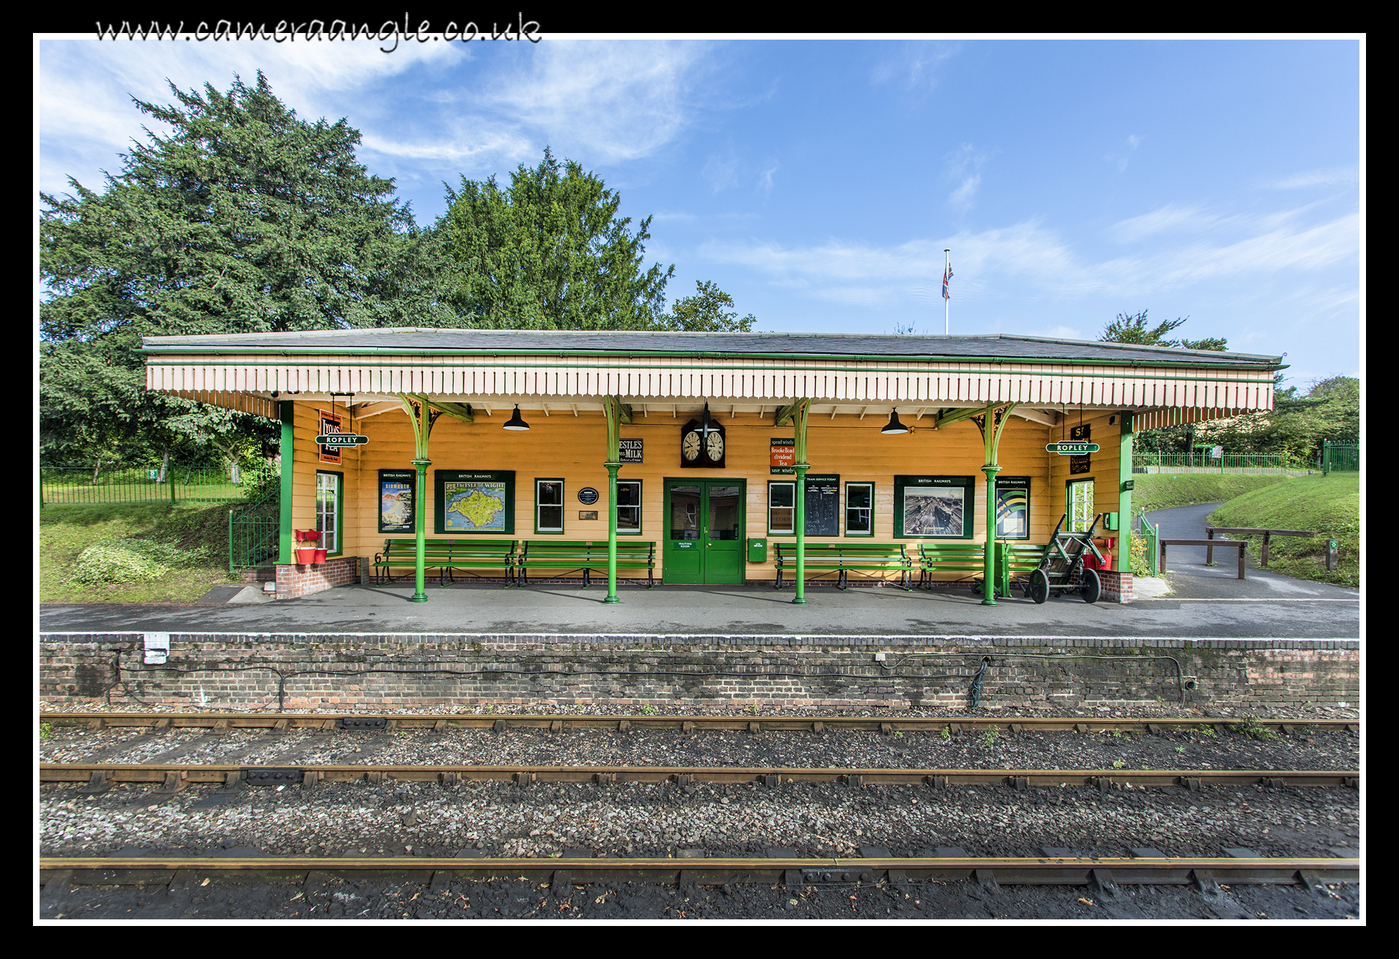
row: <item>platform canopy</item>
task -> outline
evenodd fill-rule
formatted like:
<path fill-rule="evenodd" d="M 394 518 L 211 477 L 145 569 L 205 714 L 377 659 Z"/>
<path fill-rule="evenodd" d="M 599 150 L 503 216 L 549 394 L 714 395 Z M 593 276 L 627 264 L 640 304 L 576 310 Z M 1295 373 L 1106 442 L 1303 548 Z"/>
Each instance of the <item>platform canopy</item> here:
<path fill-rule="evenodd" d="M 385 328 L 301 332 L 144 337 L 148 388 L 275 419 L 277 399 L 315 400 L 350 396 L 365 414 L 408 393 L 465 402 L 480 410 L 597 408 L 601 397 L 618 397 L 640 415 L 691 410 L 704 400 L 735 412 L 765 412 L 801 396 L 810 399 L 812 416 L 897 412 L 917 420 L 949 410 L 1015 403 L 1013 415 L 1054 425 L 1065 410 L 1132 410 L 1137 430 L 1224 418 L 1273 407 L 1274 374 L 1284 367 L 1280 357 L 1235 353 L 1006 335 L 953 336 L 527 331 Z"/>

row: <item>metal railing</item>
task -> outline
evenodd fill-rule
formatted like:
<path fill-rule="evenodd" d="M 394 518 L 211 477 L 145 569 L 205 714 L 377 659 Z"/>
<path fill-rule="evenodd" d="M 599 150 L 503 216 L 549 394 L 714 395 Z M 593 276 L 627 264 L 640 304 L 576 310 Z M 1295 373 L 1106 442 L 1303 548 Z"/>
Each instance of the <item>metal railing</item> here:
<path fill-rule="evenodd" d="M 197 503 L 235 502 L 244 500 L 257 474 L 245 470 L 241 483 L 234 484 L 225 470 L 214 468 L 190 469 L 171 467 L 162 472 L 159 468 L 110 468 L 98 470 L 95 477 L 93 467 L 40 467 L 39 488 L 41 506 L 81 504 Z"/>
<path fill-rule="evenodd" d="M 1133 470 L 1150 473 L 1179 471 L 1192 472 L 1239 473 L 1306 473 L 1314 470 L 1315 466 L 1284 454 L 1227 453 L 1214 457 L 1212 448 L 1204 447 L 1189 453 L 1175 453 L 1151 451 L 1137 451 L 1133 453 Z"/>
<path fill-rule="evenodd" d="M 1160 538 L 1159 526 L 1154 526 L 1146 520 L 1146 510 L 1142 510 L 1136 517 L 1135 529 L 1131 532 L 1133 536 L 1140 536 L 1144 541 L 1146 548 L 1146 559 L 1149 575 L 1154 577 L 1160 574 L 1158 569 L 1160 550 L 1159 542 Z"/>
<path fill-rule="evenodd" d="M 1334 472 L 1360 472 L 1360 449 L 1359 444 L 1333 444 L 1328 441 L 1324 441 L 1320 457 L 1320 467 L 1323 474 Z"/>
<path fill-rule="evenodd" d="M 242 569 L 256 566 L 278 557 L 280 542 L 279 538 L 280 528 L 279 491 L 275 488 L 262 499 L 241 510 L 229 509 L 229 573 L 235 574 Z"/>

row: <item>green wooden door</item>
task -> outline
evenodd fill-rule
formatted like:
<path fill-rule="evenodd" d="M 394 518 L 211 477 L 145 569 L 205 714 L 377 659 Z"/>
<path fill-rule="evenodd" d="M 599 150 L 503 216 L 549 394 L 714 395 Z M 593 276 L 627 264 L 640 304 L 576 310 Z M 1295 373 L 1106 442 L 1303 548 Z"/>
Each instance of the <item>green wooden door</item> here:
<path fill-rule="evenodd" d="M 744 580 L 744 517 L 745 483 L 740 480 L 670 480 L 666 481 L 665 517 L 666 525 L 663 552 L 663 580 L 669 584 L 741 584 Z"/>

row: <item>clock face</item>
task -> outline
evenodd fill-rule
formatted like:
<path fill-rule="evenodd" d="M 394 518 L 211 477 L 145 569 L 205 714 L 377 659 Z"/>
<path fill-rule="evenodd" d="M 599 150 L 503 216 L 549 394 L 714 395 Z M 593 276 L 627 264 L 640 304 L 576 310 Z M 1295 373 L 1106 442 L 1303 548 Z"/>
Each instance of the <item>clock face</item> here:
<path fill-rule="evenodd" d="M 701 437 L 698 432 L 692 431 L 684 436 L 682 440 L 682 454 L 686 460 L 693 461 L 697 459 L 701 450 Z"/>
<path fill-rule="evenodd" d="M 707 438 L 706 451 L 709 459 L 716 464 L 724 458 L 724 439 L 721 434 L 711 432 Z"/>

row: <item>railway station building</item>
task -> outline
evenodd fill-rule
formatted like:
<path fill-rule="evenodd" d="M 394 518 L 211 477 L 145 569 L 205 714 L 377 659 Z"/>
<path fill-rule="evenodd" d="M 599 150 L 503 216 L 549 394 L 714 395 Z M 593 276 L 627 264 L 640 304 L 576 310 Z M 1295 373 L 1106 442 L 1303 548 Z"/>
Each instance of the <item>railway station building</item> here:
<path fill-rule="evenodd" d="M 992 579 L 996 543 L 1045 544 L 1057 529 L 1093 531 L 1104 543 L 1103 600 L 1131 598 L 1129 551 L 1133 432 L 1271 409 L 1280 357 L 1005 335 L 946 336 L 503 331 L 396 328 L 145 338 L 147 388 L 267 417 L 281 423 L 282 490 L 277 569 L 279 599 L 369 577 L 391 541 L 397 550 L 385 570 L 427 600 L 424 584 L 439 576 L 426 552 L 441 542 L 588 543 L 602 558 L 585 564 L 613 602 L 637 584 L 769 584 L 783 580 L 796 602 L 807 602 L 809 584 L 835 582 L 835 573 L 802 562 L 835 544 L 902 547 L 977 546 L 984 565 L 932 573 L 939 582 Z M 297 564 L 298 531 L 317 531 L 325 563 Z M 851 572 L 848 583 L 899 582 L 898 575 Z M 560 568 L 531 576 L 582 578 L 582 569 Z M 484 566 L 453 575 L 509 578 Z M 645 570 L 634 559 L 648 548 L 655 554 Z"/>

